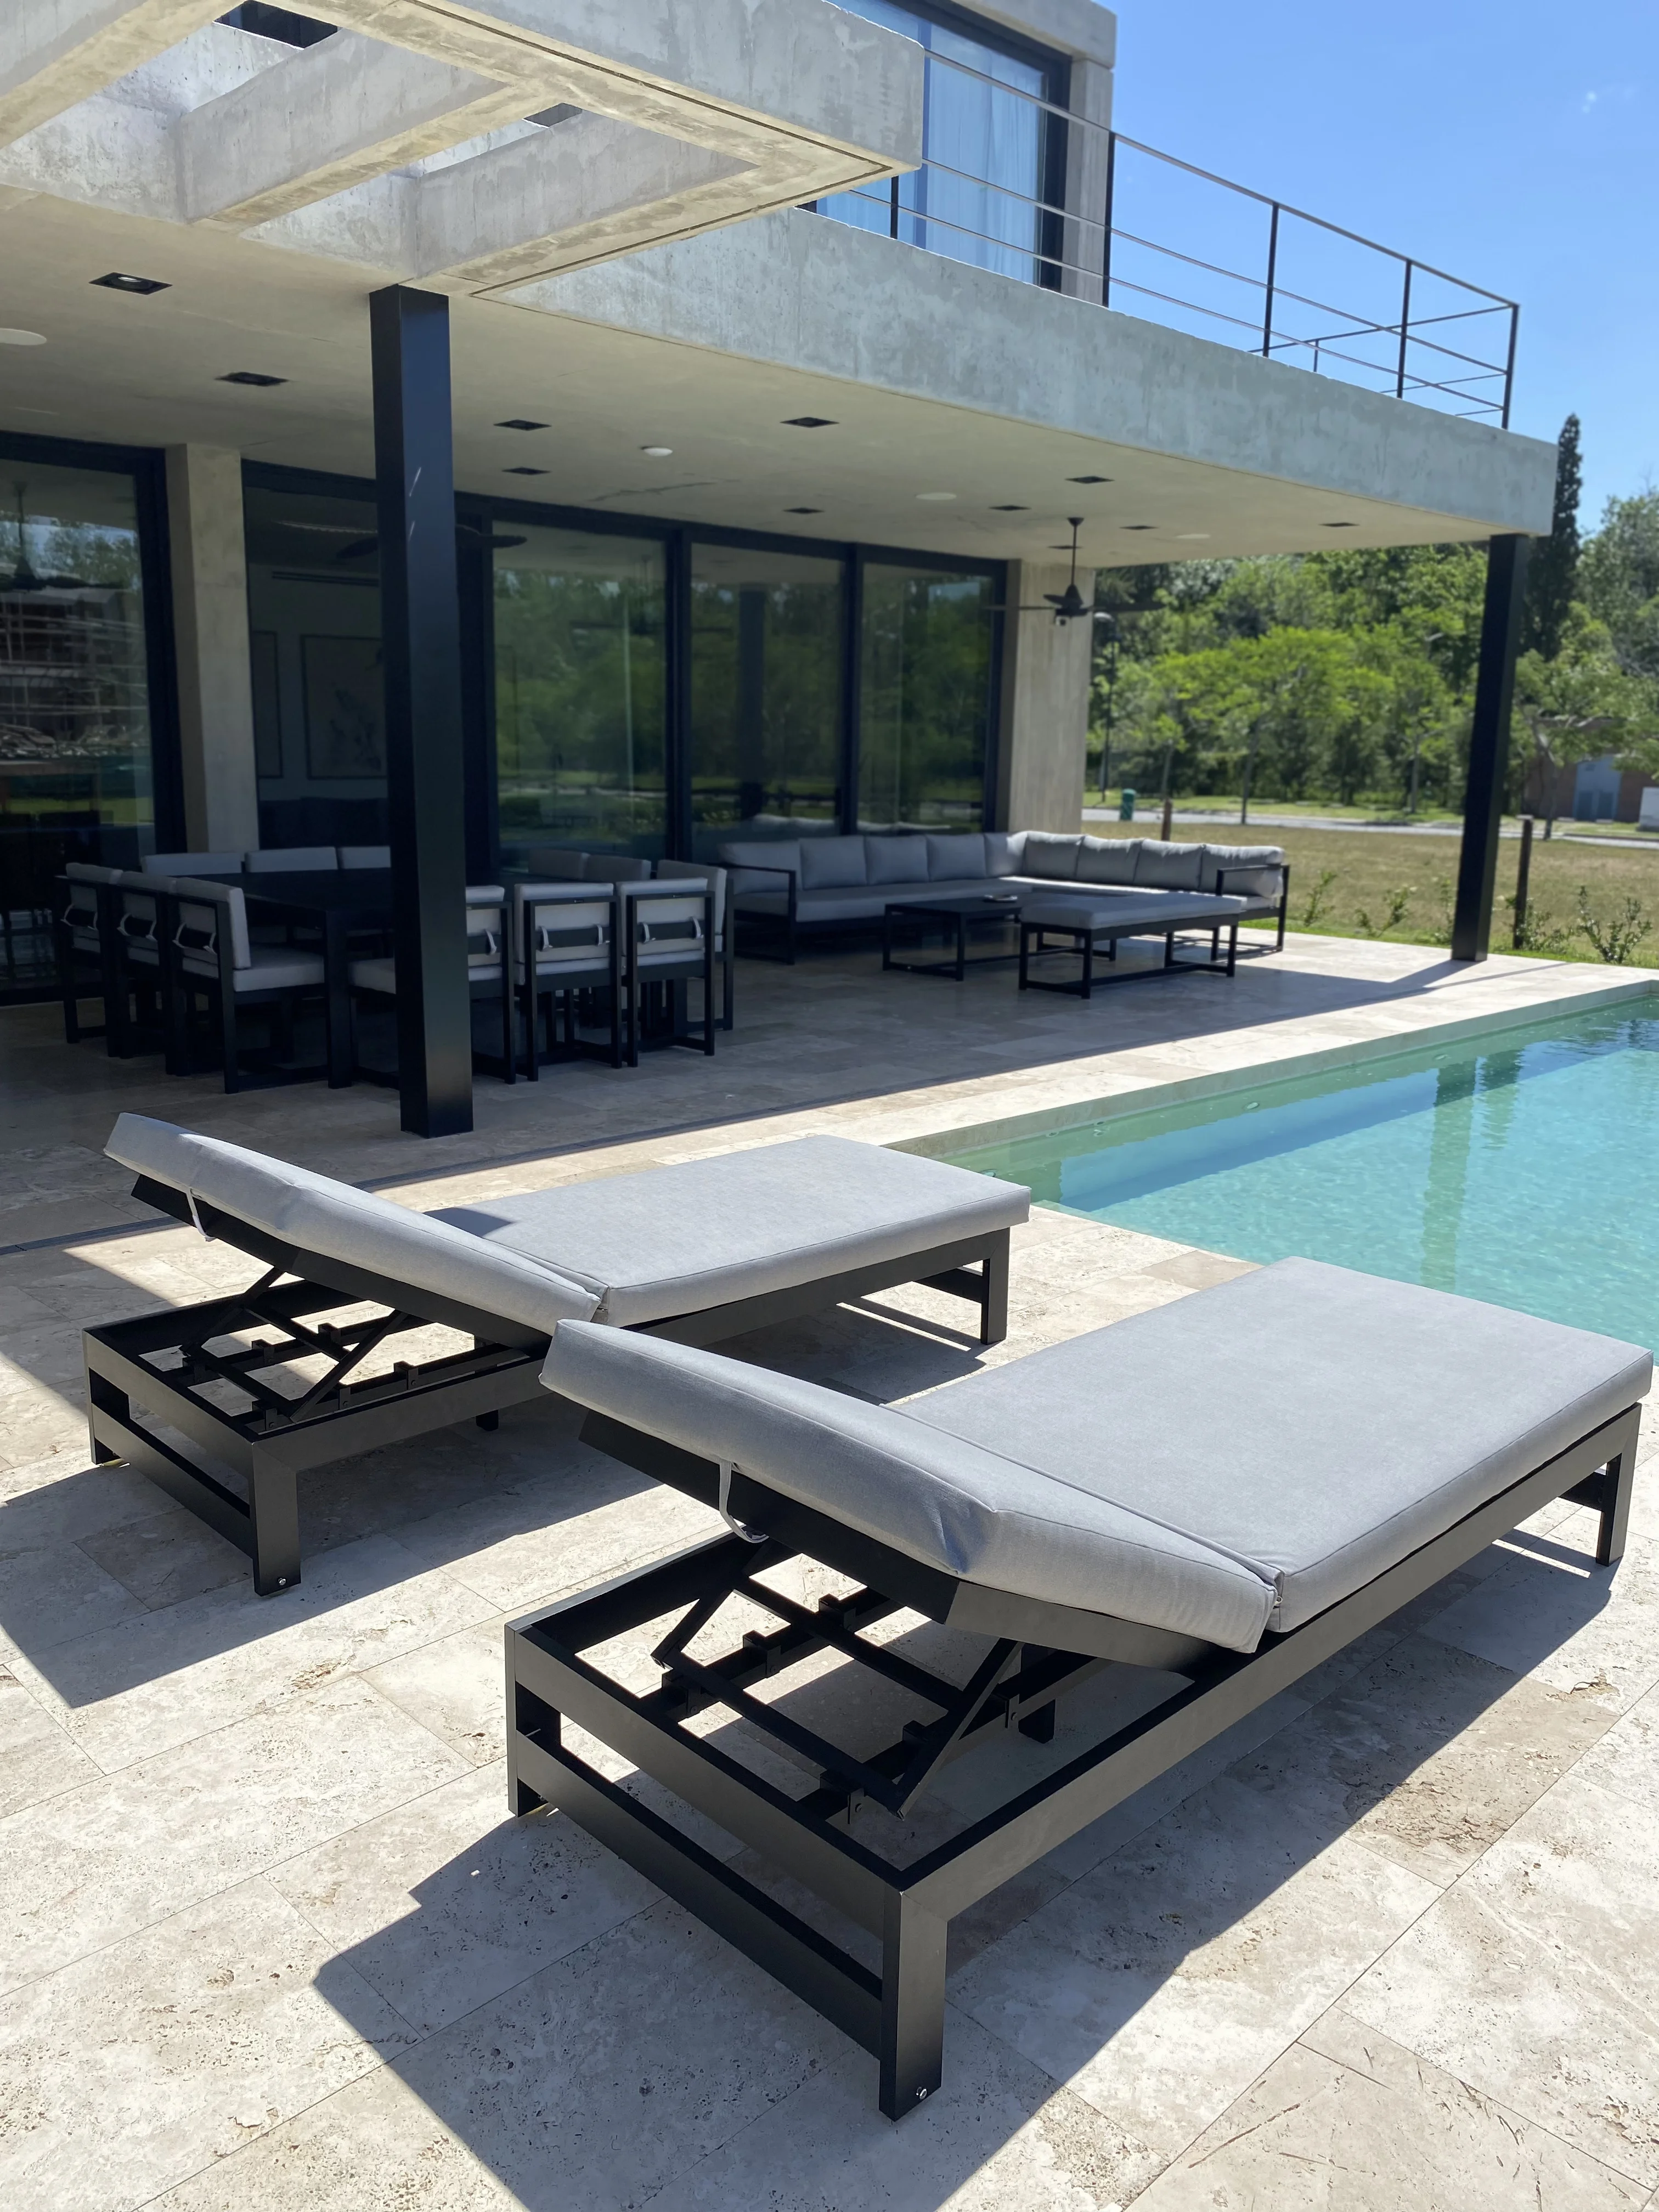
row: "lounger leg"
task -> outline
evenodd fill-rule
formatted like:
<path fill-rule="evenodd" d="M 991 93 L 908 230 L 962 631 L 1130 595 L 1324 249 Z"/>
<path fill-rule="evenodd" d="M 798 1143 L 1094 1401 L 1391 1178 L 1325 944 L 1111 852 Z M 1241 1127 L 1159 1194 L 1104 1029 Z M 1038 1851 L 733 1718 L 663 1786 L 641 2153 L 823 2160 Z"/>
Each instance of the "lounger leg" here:
<path fill-rule="evenodd" d="M 1635 1454 L 1631 1450 L 1609 1462 L 1601 1476 L 1601 1514 L 1595 1553 L 1597 1565 L 1612 1565 L 1621 1558 L 1624 1552 L 1633 1483 Z"/>
<path fill-rule="evenodd" d="M 125 1426 L 131 1423 L 131 1408 L 129 1395 L 105 1377 L 94 1372 L 89 1365 L 84 1368 L 88 1412 L 88 1433 L 90 1454 L 95 1465 L 118 1463 L 120 1455 L 100 1443 L 96 1434 L 94 1416 L 98 1410 L 106 1411 Z"/>
<path fill-rule="evenodd" d="M 1007 1335 L 1007 1309 L 1010 1263 L 1010 1235 L 1004 1231 L 995 1241 L 981 1262 L 981 1341 L 988 1346 L 1003 1341 Z"/>
<path fill-rule="evenodd" d="M 890 1892 L 885 1900 L 883 1950 L 879 2107 L 884 2117 L 897 2120 L 939 2087 L 942 2077 L 946 1921 L 921 1909 L 903 1893 Z"/>
<path fill-rule="evenodd" d="M 254 1586 L 257 1595 L 269 1595 L 298 1585 L 301 1578 L 295 1471 L 269 1451 L 255 1446 L 248 1488 Z"/>

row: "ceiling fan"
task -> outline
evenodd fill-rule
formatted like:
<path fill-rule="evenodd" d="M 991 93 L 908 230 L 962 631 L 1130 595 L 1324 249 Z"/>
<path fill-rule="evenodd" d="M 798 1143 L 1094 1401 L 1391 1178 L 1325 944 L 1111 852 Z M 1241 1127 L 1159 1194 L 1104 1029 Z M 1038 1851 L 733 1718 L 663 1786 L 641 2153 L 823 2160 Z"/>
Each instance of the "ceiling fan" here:
<path fill-rule="evenodd" d="M 1067 518 L 1072 532 L 1070 577 L 1065 591 L 1060 593 L 1045 593 L 1040 602 L 991 607 L 985 611 L 995 613 L 1036 611 L 1049 611 L 1057 626 L 1064 627 L 1071 620 L 1089 618 L 1092 614 L 1097 620 L 1109 618 L 1091 608 L 1084 599 L 1078 586 L 1079 535 L 1084 517 Z"/>

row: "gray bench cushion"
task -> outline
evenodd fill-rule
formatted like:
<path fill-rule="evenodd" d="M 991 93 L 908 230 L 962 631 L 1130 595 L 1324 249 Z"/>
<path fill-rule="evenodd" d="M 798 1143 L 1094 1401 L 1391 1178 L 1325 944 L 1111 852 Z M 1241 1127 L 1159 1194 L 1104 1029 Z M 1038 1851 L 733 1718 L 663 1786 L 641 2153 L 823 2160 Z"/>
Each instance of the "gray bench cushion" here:
<path fill-rule="evenodd" d="M 1013 1225 L 1028 1217 L 1028 1192 L 939 1162 L 827 1134 L 444 1210 L 435 1217 L 484 1239 L 495 1249 L 542 1255 L 602 1296 L 596 1318 L 626 1328 L 794 1286 Z"/>
<path fill-rule="evenodd" d="M 589 1324 L 563 1323 L 556 1334 L 542 1371 L 548 1388 L 708 1459 L 731 1462 L 756 1480 L 938 1570 L 995 1590 L 1150 1624 L 1245 1650 L 1255 1648 L 1274 1597 L 1271 1583 L 1250 1567 L 1095 1493 L 919 1422 L 912 1411 L 873 1407 L 819 1386 L 713 1354 Z"/>
<path fill-rule="evenodd" d="M 964 1381 L 912 1405 L 916 1419 L 1109 1496 L 1248 1561 L 1279 1584 L 1273 1627 L 1289 1630 L 1366 1582 L 1641 1396 L 1651 1380 L 1651 1354 L 1635 1346 L 1449 1294 L 1295 1258 Z"/>

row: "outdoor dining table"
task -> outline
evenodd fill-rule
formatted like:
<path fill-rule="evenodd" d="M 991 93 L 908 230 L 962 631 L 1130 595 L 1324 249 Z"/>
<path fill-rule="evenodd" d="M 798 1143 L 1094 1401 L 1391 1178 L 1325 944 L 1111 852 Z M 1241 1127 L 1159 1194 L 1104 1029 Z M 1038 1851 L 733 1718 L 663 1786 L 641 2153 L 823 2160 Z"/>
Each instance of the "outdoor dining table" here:
<path fill-rule="evenodd" d="M 326 1006 L 327 1083 L 331 1088 L 349 1087 L 354 1074 L 349 990 L 352 932 L 391 927 L 392 914 L 392 879 L 390 869 L 351 869 L 335 871 L 274 872 L 236 878 L 248 903 L 271 907 L 321 925 Z"/>

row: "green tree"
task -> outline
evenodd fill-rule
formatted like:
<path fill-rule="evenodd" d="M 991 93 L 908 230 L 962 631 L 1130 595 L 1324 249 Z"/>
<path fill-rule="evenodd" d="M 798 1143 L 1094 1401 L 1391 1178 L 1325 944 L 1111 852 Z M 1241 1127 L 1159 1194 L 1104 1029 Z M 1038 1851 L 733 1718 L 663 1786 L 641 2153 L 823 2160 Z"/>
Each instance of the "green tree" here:
<path fill-rule="evenodd" d="M 1625 754 L 1643 744 L 1654 702 L 1650 685 L 1621 668 L 1607 629 L 1576 605 L 1565 627 L 1560 653 L 1552 660 L 1535 651 L 1524 654 L 1517 665 L 1514 714 L 1526 732 L 1531 756 L 1543 769 L 1547 792 L 1547 824 L 1553 827 L 1559 771 L 1578 759 L 1606 754 Z"/>
<path fill-rule="evenodd" d="M 1622 667 L 1631 673 L 1659 679 L 1659 489 L 1649 488 L 1633 497 L 1609 499 L 1600 529 L 1586 547 L 1582 562 L 1583 593 L 1589 611 L 1605 625 Z"/>
<path fill-rule="evenodd" d="M 1522 647 L 1552 661 L 1560 653 L 1571 610 L 1577 597 L 1581 553 L 1578 514 L 1582 487 L 1579 418 L 1573 413 L 1567 417 L 1559 435 L 1552 529 L 1550 534 L 1533 545 L 1527 578 L 1522 631 Z"/>

